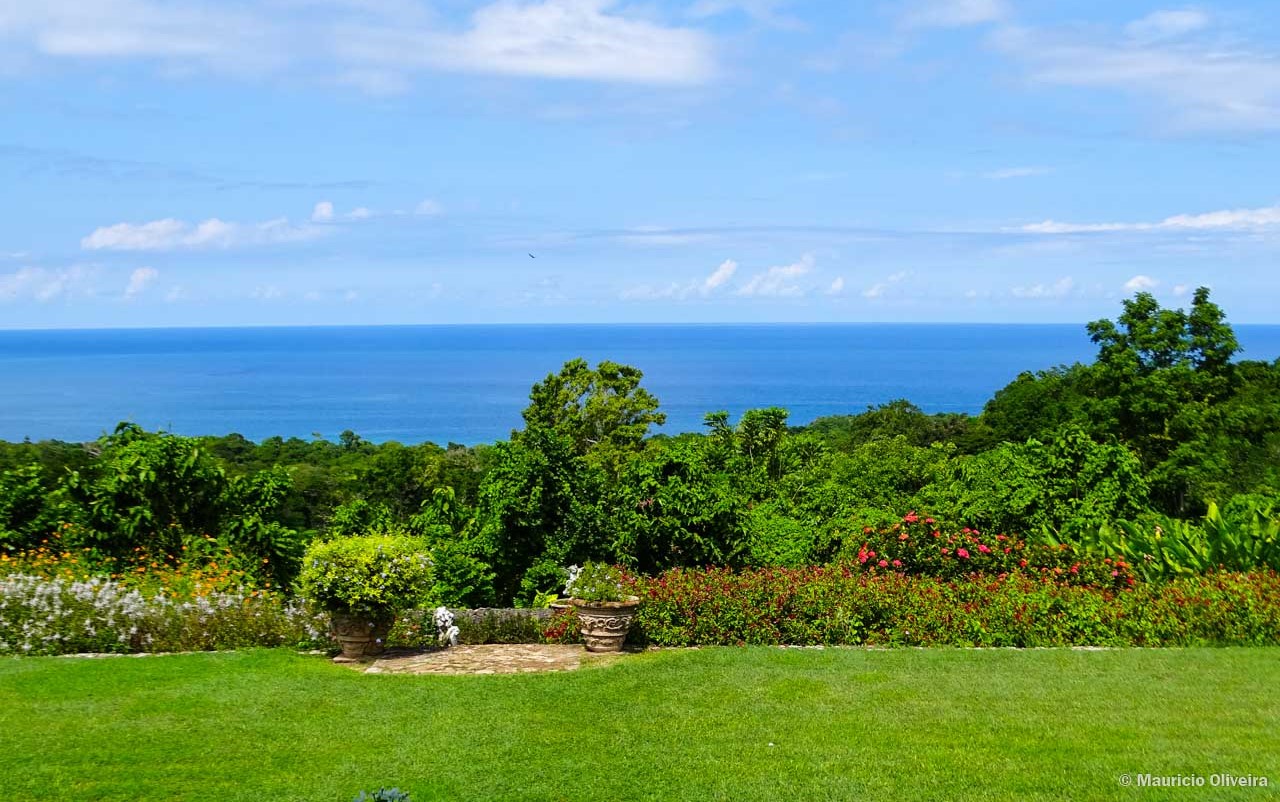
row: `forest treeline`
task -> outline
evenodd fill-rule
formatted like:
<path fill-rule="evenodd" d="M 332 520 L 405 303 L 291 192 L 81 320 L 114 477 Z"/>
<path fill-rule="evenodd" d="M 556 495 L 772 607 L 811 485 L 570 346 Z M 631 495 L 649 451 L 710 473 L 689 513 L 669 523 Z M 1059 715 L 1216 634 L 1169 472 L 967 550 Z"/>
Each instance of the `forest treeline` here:
<path fill-rule="evenodd" d="M 272 437 L 255 444 L 241 436 L 184 437 L 123 424 L 96 442 L 0 443 L 0 555 L 51 546 L 114 562 L 232 552 L 244 571 L 287 587 L 309 540 L 364 533 L 404 533 L 421 537 L 433 556 L 437 593 L 444 603 L 464 605 L 523 603 L 562 584 L 566 564 L 608 559 L 647 574 L 678 566 L 796 566 L 850 559 L 864 543 L 863 533 L 920 510 L 947 527 L 1019 534 L 1033 540 L 1114 551 L 1155 564 L 1154 573 L 1204 570 L 1226 560 L 1278 568 L 1275 538 L 1280 512 L 1280 363 L 1238 360 L 1239 345 L 1222 311 L 1201 288 L 1187 310 L 1162 308 L 1150 293 L 1127 299 L 1118 318 L 1089 324 L 1096 360 L 1022 375 L 994 395 L 979 415 L 927 414 L 905 400 L 793 427 L 784 408 L 755 409 L 734 420 L 725 412 L 709 413 L 702 433 L 658 434 L 665 417 L 637 367 L 576 359 L 532 388 L 522 428 L 492 446 L 372 444 L 349 430 L 336 441 Z"/>

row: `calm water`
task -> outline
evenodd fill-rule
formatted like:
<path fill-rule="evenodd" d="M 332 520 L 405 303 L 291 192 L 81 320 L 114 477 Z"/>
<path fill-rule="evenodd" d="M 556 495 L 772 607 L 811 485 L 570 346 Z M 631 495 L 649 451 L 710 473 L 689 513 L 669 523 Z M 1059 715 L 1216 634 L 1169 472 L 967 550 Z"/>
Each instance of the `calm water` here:
<path fill-rule="evenodd" d="M 256 441 L 273 435 L 334 438 L 345 428 L 377 441 L 482 443 L 506 437 L 519 422 L 530 386 L 574 356 L 618 361 L 640 367 L 668 415 L 667 432 L 698 430 L 705 412 L 777 405 L 790 409 L 792 423 L 805 423 L 819 416 L 860 412 L 870 405 L 905 397 L 927 411 L 977 412 L 991 395 L 1021 371 L 1092 359 L 1094 350 L 1081 325 L 868 325 L 648 326 L 444 326 L 0 332 L 0 439 L 93 439 L 122 419 L 186 434 L 240 433 Z M 1280 326 L 1237 326 L 1246 358 L 1273 360 L 1280 356 Z"/>

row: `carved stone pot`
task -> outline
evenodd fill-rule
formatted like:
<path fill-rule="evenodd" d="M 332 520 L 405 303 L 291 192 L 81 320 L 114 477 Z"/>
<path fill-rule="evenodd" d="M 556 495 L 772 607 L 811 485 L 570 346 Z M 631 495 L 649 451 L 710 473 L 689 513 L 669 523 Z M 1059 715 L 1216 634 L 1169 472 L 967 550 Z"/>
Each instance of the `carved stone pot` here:
<path fill-rule="evenodd" d="M 340 655 L 334 658 L 334 662 L 359 662 L 378 655 L 384 650 L 386 639 L 394 622 L 394 616 L 375 617 L 362 613 L 335 613 L 331 617 L 331 634 L 338 642 L 342 650 Z"/>
<path fill-rule="evenodd" d="M 621 650 L 640 599 L 633 596 L 624 601 L 608 602 L 592 602 L 575 599 L 568 600 L 577 610 L 577 615 L 581 626 L 580 631 L 584 639 L 586 650 L 590 652 L 616 652 Z"/>

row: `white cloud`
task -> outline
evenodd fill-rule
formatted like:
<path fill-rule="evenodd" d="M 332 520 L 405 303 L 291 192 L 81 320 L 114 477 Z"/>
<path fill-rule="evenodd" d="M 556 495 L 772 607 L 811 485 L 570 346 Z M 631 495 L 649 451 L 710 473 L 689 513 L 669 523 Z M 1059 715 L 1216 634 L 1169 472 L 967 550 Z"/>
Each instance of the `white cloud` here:
<path fill-rule="evenodd" d="M 1207 27 L 1210 21 L 1208 15 L 1196 9 L 1158 10 L 1126 25 L 1125 30 L 1130 37 L 1138 41 L 1151 42 L 1176 38 Z"/>
<path fill-rule="evenodd" d="M 1155 288 L 1159 283 L 1156 279 L 1142 274 L 1131 277 L 1123 286 L 1127 292 L 1134 292 L 1147 291 Z"/>
<path fill-rule="evenodd" d="M 414 208 L 414 214 L 421 216 L 436 216 L 442 214 L 444 210 L 442 205 L 437 201 L 430 199 L 424 199 Z"/>
<path fill-rule="evenodd" d="M 815 264 L 812 254 L 805 254 L 799 261 L 787 265 L 775 266 L 753 276 L 736 291 L 738 295 L 746 297 L 798 297 L 805 294 L 805 290 L 793 280 L 809 273 Z"/>
<path fill-rule="evenodd" d="M 539 3 L 496 2 L 475 11 L 468 30 L 444 34 L 437 29 L 355 25 L 344 29 L 337 46 L 339 59 L 392 73 L 422 69 L 643 84 L 700 84 L 711 80 L 717 71 L 712 43 L 706 34 L 692 29 L 666 26 L 608 11 L 615 4 L 609 0 L 545 0 Z"/>
<path fill-rule="evenodd" d="M 1173 295 L 1180 297 L 1187 295 L 1190 291 L 1189 285 L 1183 284 L 1178 284 L 1173 287 Z"/>
<path fill-rule="evenodd" d="M 1074 280 L 1070 277 L 1065 277 L 1050 285 L 1039 283 L 1028 286 L 1021 286 L 1012 288 L 1011 293 L 1015 298 L 1026 299 L 1059 299 L 1068 295 L 1074 287 Z"/>
<path fill-rule="evenodd" d="M 159 272 L 155 269 L 151 267 L 142 267 L 134 270 L 131 274 L 127 285 L 124 294 L 125 299 L 133 299 L 146 290 L 159 276 Z"/>
<path fill-rule="evenodd" d="M 78 265 L 66 268 L 54 269 L 27 266 L 10 273 L 0 275 L 0 301 L 27 300 L 48 302 L 65 297 L 94 295 L 95 291 L 94 281 L 96 272 L 92 268 Z"/>
<path fill-rule="evenodd" d="M 277 285 L 259 285 L 250 292 L 250 298 L 257 300 L 276 300 L 284 297 L 284 293 Z"/>
<path fill-rule="evenodd" d="M 708 294 L 717 289 L 731 279 L 738 267 L 738 263 L 731 259 L 727 259 L 720 264 L 712 274 L 707 277 L 703 283 L 703 290 L 704 294 Z"/>
<path fill-rule="evenodd" d="M 1007 15 L 1007 4 L 1002 0 L 920 0 L 909 6 L 900 19 L 901 23 L 907 27 L 924 28 L 934 27 L 943 28 L 961 27 L 1000 21 Z"/>
<path fill-rule="evenodd" d="M 369 219 L 374 214 L 368 208 L 362 207 L 357 207 L 349 213 L 348 218 L 352 220 L 362 220 Z"/>
<path fill-rule="evenodd" d="M 1010 25 L 995 31 L 989 40 L 993 46 L 1024 63 L 1031 83 L 1111 90 L 1156 101 L 1169 111 L 1160 118 L 1177 129 L 1252 131 L 1280 129 L 1280 60 L 1276 54 L 1191 36 L 1203 22 L 1192 13 L 1169 13 L 1145 17 L 1131 24 L 1130 35 L 1101 40 L 1084 38 L 1076 31 L 1066 33 Z"/>
<path fill-rule="evenodd" d="M 1020 230 L 1030 233 L 1052 234 L 1161 231 L 1263 230 L 1280 227 L 1280 205 L 1248 209 L 1222 210 L 1198 214 L 1182 214 L 1168 217 L 1156 222 L 1131 222 L 1069 223 L 1050 220 L 1022 226 Z"/>
<path fill-rule="evenodd" d="M 727 259 L 702 281 L 674 282 L 664 286 L 640 285 L 628 288 L 621 293 L 623 300 L 685 300 L 695 297 L 709 297 L 714 294 L 729 281 L 738 269 L 738 263 L 731 259 Z"/>
<path fill-rule="evenodd" d="M 173 303 L 185 300 L 188 298 L 185 288 L 179 285 L 175 285 L 168 290 L 164 297 L 165 303 Z"/>
<path fill-rule="evenodd" d="M 322 201 L 315 204 L 311 218 L 312 222 L 327 222 L 332 220 L 334 216 L 334 206 L 332 202 L 326 201 Z"/>
<path fill-rule="evenodd" d="M 993 180 L 1005 180 L 1019 178 L 1040 176 L 1052 172 L 1051 168 L 1041 167 L 1013 167 L 1000 169 L 983 173 L 983 177 Z"/>
<path fill-rule="evenodd" d="M 833 296 L 842 294 L 845 286 L 845 279 L 841 276 L 834 279 L 829 286 L 826 292 L 829 295 Z"/>
<path fill-rule="evenodd" d="M 172 76 L 204 71 L 237 77 L 289 74 L 319 75 L 375 93 L 404 91 L 415 72 L 448 71 L 651 84 L 696 84 L 710 80 L 717 71 L 713 42 L 707 34 L 691 28 L 665 25 L 610 0 L 500 0 L 478 7 L 461 26 L 417 2 L 361 3 L 310 1 L 251 4 L 208 3 L 191 0 L 4 0 L 0 5 L 0 50 L 17 59 L 146 60 Z M 281 6 L 301 13 L 281 14 Z M 763 7 L 768 0 L 748 0 Z"/>
<path fill-rule="evenodd" d="M 781 8 L 786 5 L 785 0 L 696 0 L 688 10 L 688 15 L 697 19 L 703 19 L 737 11 L 753 20 L 773 27 L 790 30 L 801 30 L 806 27 L 799 19 L 781 12 Z"/>
<path fill-rule="evenodd" d="M 910 271 L 902 270 L 904 271 L 898 271 L 886 277 L 883 281 L 877 282 L 864 289 L 861 293 L 862 297 L 871 300 L 877 300 L 883 297 L 892 285 L 900 283 L 911 275 Z"/>
<path fill-rule="evenodd" d="M 217 249 L 278 244 L 311 240 L 324 235 L 323 227 L 291 224 L 285 217 L 258 223 L 238 223 L 212 218 L 196 224 L 170 218 L 140 224 L 122 223 L 98 228 L 80 241 L 84 250 L 155 251 Z"/>

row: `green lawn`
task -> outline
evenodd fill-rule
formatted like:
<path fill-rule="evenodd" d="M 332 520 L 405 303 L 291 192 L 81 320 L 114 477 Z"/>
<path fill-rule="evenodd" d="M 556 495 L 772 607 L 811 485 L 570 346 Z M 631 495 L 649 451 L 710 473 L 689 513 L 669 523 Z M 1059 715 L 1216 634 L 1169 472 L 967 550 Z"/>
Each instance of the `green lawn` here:
<path fill-rule="evenodd" d="M 822 799 L 914 800 L 919 799 L 1268 799 L 1280 796 L 1280 649 L 1125 650 L 1121 651 L 803 650 L 750 648 L 649 652 L 613 665 L 563 674 L 468 677 L 364 676 L 315 657 L 282 650 L 98 660 L 46 658 L 0 660 L 0 780 L 9 799 L 124 800 L 350 800 L 358 790 L 397 785 L 421 800 Z M 1204 774 L 1265 775 L 1271 789 L 1125 789 L 1117 781 L 1123 773 Z"/>

